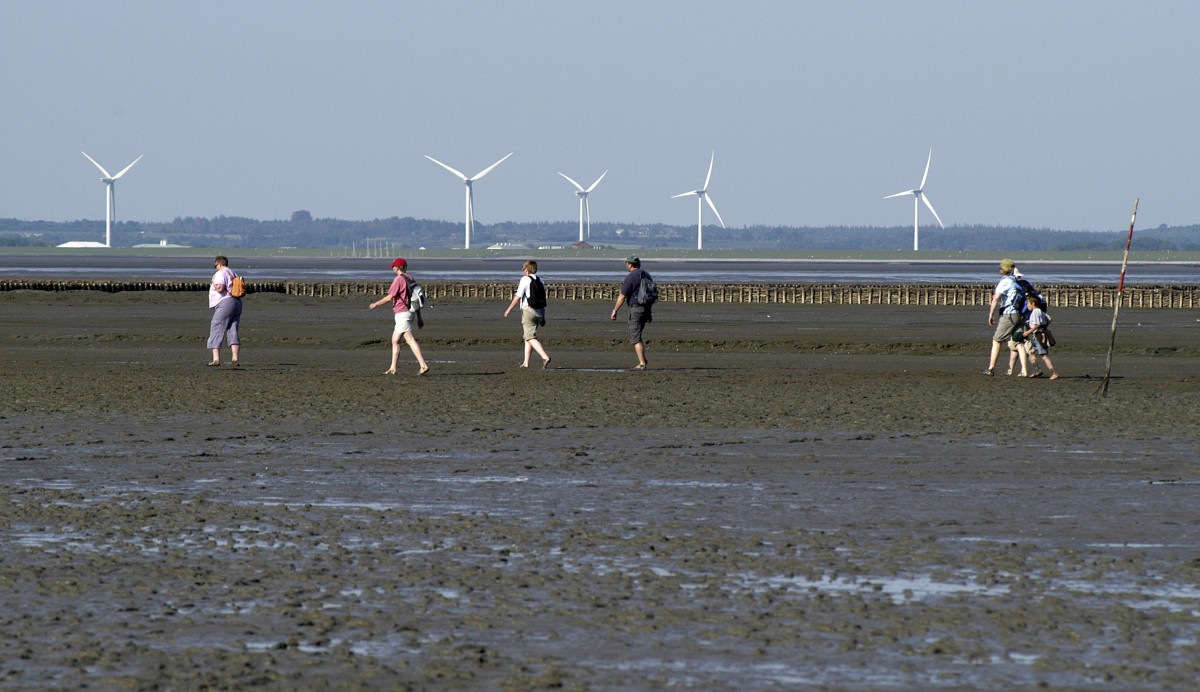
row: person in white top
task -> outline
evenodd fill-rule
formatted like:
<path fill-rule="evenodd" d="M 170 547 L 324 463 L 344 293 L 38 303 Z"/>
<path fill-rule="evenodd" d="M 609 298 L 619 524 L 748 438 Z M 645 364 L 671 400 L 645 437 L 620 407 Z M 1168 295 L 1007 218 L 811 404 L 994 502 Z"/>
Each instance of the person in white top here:
<path fill-rule="evenodd" d="M 537 337 L 537 329 L 545 324 L 545 286 L 537 275 L 537 262 L 530 260 L 524 263 L 522 276 L 512 300 L 503 314 L 506 318 L 519 304 L 521 309 L 524 345 L 524 357 L 519 367 L 528 368 L 532 350 L 536 351 L 543 361 L 543 370 L 549 366 L 551 358 Z"/>
<path fill-rule="evenodd" d="M 1041 358 L 1051 374 L 1049 379 L 1054 380 L 1059 378 L 1059 374 L 1054 367 L 1049 356 L 1049 345 L 1046 332 L 1052 318 L 1040 308 L 1036 297 L 1031 295 L 1027 299 L 1027 303 L 1031 312 L 1028 318 L 1023 334 L 1032 352 Z"/>
<path fill-rule="evenodd" d="M 230 345 L 232 362 L 235 367 L 239 365 L 240 349 L 239 328 L 242 311 L 242 300 L 231 295 L 230 288 L 236 275 L 228 266 L 228 259 L 224 256 L 216 256 L 214 260 L 215 272 L 210 282 L 209 299 L 209 306 L 213 311 L 207 347 L 211 350 L 212 359 L 208 366 L 221 366 L 221 341 L 225 341 Z"/>

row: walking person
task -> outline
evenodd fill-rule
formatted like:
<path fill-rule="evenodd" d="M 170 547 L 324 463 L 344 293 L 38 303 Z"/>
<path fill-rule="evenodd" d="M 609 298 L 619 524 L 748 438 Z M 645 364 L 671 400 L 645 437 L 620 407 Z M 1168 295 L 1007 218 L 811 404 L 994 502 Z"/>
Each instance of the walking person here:
<path fill-rule="evenodd" d="M 413 333 L 413 322 L 421 329 L 424 325 L 419 310 L 415 311 L 410 310 L 410 285 L 416 282 L 408 275 L 406 259 L 396 258 L 391 265 L 395 277 L 384 297 L 368 306 L 372 310 L 386 303 L 391 302 L 394 315 L 394 328 L 391 341 L 391 359 L 389 369 L 383 374 L 394 375 L 397 368 L 401 340 L 406 342 L 419 364 L 418 375 L 425 375 L 430 369 L 424 358 L 419 344 Z"/>
<path fill-rule="evenodd" d="M 1025 278 L 1020 269 L 1014 266 L 1013 277 L 1021 291 L 1021 295 L 1027 298 L 1031 296 L 1036 298 L 1036 306 L 1044 311 L 1047 306 L 1043 296 L 1030 281 Z M 1029 377 L 1039 378 L 1045 376 L 1038 363 L 1034 348 L 1028 338 L 1022 338 L 1021 343 L 1025 346 L 1023 356 L 1028 358 L 1028 364 L 1033 370 Z M 1027 324 L 1032 310 L 1026 300 L 1020 300 L 1021 306 L 1022 323 Z M 1012 375 L 1012 358 L 1010 353 L 1010 361 L 1009 374 Z M 1010 350 L 1012 347 L 1012 342 L 1010 342 Z"/>
<path fill-rule="evenodd" d="M 528 368 L 532 350 L 542 358 L 542 369 L 548 368 L 551 358 L 537 337 L 537 329 L 546 325 L 545 310 L 547 305 L 545 285 L 537 274 L 538 266 L 536 261 L 528 260 L 523 264 L 523 275 L 512 300 L 503 314 L 506 319 L 515 307 L 520 306 L 524 345 L 524 357 L 519 367 Z"/>
<path fill-rule="evenodd" d="M 1030 294 L 1027 298 L 1030 315 L 1023 333 L 1031 353 L 1041 357 L 1050 373 L 1050 380 L 1058 379 L 1059 375 L 1050 359 L 1049 354 L 1050 345 L 1047 330 L 1052 319 L 1050 315 L 1042 309 L 1038 297 Z"/>
<path fill-rule="evenodd" d="M 657 289 L 650 274 L 642 269 L 640 259 L 633 255 L 625 260 L 627 273 L 624 279 L 617 299 L 609 319 L 616 321 L 619 308 L 623 303 L 629 305 L 628 318 L 630 341 L 638 360 L 635 370 L 645 370 L 648 366 L 643 335 L 645 326 L 652 321 L 652 306 L 657 298 Z M 642 291 L 643 283 L 647 284 L 647 291 Z"/>
<path fill-rule="evenodd" d="M 1002 344 L 1009 341 L 1015 341 L 1014 336 L 1019 334 L 1023 322 L 1021 311 L 1023 303 L 1020 299 L 1021 290 L 1013 275 L 1015 268 L 1014 260 L 1006 258 L 1001 261 L 1000 268 L 1001 278 L 995 287 L 988 311 L 988 324 L 995 327 L 988 366 L 982 373 L 987 376 L 992 376 L 999 356 Z M 1027 376 L 1027 361 L 1023 352 L 1020 356 L 1022 376 Z M 997 319 L 996 314 L 997 305 L 1001 306 L 1000 314 Z"/>
<path fill-rule="evenodd" d="M 234 297 L 230 291 L 236 274 L 228 266 L 228 258 L 222 255 L 214 258 L 214 272 L 209 289 L 209 308 L 213 310 L 207 347 L 211 350 L 212 358 L 207 366 L 220 366 L 222 341 L 227 342 L 230 348 L 232 365 L 236 367 L 240 365 L 240 346 L 239 329 L 242 310 L 242 301 L 240 297 Z"/>

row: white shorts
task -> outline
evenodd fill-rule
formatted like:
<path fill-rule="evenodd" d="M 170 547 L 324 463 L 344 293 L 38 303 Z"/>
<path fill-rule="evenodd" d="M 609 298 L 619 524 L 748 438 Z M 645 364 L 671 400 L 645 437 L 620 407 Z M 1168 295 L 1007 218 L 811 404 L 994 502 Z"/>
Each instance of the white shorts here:
<path fill-rule="evenodd" d="M 397 335 L 412 331 L 413 319 L 413 313 L 409 311 L 394 313 L 394 319 L 395 325 L 393 334 Z"/>

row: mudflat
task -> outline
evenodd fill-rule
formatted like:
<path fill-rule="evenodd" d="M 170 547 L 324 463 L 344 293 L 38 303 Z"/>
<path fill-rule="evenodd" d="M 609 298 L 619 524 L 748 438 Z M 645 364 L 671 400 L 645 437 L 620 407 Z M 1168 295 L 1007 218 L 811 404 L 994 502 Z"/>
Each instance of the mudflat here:
<path fill-rule="evenodd" d="M 623 321 L 608 321 L 609 303 L 552 303 L 542 335 L 552 367 L 522 370 L 519 317 L 501 318 L 506 302 L 445 301 L 428 310 L 419 337 L 432 371 L 423 377 L 405 349 L 399 375 L 387 376 L 391 316 L 360 298 L 308 299 L 256 293 L 245 301 L 242 366 L 205 367 L 209 313 L 202 294 L 0 292 L 0 484 L 0 685 L 14 689 L 46 687 L 360 689 L 1029 687 L 1190 688 L 1200 674 L 1200 517 L 1196 509 L 1200 437 L 1193 414 L 1200 375 L 1197 311 L 1121 309 L 1109 395 L 1100 396 L 1112 310 L 1055 309 L 1057 381 L 983 375 L 991 330 L 981 308 L 660 304 L 648 332 L 650 369 L 636 372 Z"/>

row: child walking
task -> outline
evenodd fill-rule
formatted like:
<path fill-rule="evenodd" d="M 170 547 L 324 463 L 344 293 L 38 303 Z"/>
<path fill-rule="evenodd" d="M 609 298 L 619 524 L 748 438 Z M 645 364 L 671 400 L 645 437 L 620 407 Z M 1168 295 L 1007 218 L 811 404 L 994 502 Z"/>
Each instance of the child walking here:
<path fill-rule="evenodd" d="M 1052 318 L 1038 306 L 1037 298 L 1031 295 L 1027 299 L 1027 303 L 1031 311 L 1026 323 L 1026 327 L 1023 332 L 1026 344 L 1033 354 L 1039 355 L 1050 373 L 1050 380 L 1059 379 L 1059 374 L 1054 367 L 1049 355 L 1049 346 L 1046 336 L 1046 330 L 1050 323 Z"/>

